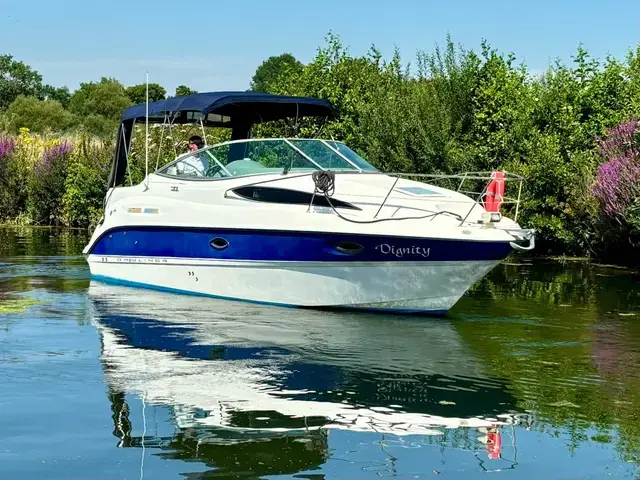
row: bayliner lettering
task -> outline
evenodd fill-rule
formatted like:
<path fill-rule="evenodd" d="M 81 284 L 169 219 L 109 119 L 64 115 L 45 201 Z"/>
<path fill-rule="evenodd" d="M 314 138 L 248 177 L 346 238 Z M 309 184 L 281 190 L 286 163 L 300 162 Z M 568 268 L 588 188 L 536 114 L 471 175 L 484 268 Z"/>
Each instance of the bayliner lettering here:
<path fill-rule="evenodd" d="M 397 247 L 393 245 L 385 244 L 380 244 L 375 247 L 375 249 L 386 255 L 392 255 L 400 258 L 406 255 L 412 255 L 414 256 L 419 255 L 426 258 L 430 256 L 430 248 L 420 247 L 421 246 L 401 247 Z"/>

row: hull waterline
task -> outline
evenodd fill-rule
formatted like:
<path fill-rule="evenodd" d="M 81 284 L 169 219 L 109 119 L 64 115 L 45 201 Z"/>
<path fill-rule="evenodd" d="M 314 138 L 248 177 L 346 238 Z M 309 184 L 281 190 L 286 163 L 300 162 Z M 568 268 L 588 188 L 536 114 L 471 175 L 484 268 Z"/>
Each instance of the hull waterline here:
<path fill-rule="evenodd" d="M 118 257 L 89 255 L 87 259 L 94 279 L 106 282 L 173 292 L 252 302 L 287 307 L 333 308 L 417 314 L 441 315 L 446 313 L 472 285 L 497 265 L 498 261 L 420 262 L 387 263 L 363 262 L 276 262 L 230 261 L 175 258 L 131 257 Z"/>
<path fill-rule="evenodd" d="M 508 242 L 470 241 L 465 240 L 335 233 L 327 232 L 281 231 L 260 229 L 129 226 L 109 229 L 98 235 L 86 253 L 92 276 L 98 280 L 138 287 L 288 307 L 347 309 L 414 314 L 444 315 L 469 288 L 497 265 L 512 249 Z"/>

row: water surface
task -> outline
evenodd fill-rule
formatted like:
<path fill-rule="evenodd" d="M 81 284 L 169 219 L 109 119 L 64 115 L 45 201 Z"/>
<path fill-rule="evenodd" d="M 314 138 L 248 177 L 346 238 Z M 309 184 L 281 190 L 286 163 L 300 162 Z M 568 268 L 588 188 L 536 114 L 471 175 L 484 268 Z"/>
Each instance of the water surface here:
<path fill-rule="evenodd" d="M 485 478 L 489 471 L 503 479 L 640 478 L 640 278 L 625 270 L 574 262 L 510 259 L 474 288 L 446 318 L 424 318 L 284 309 L 121 287 L 92 281 L 80 252 L 88 237 L 85 233 L 44 229 L 0 229 L 0 426 L 0 479 L 342 478 Z"/>

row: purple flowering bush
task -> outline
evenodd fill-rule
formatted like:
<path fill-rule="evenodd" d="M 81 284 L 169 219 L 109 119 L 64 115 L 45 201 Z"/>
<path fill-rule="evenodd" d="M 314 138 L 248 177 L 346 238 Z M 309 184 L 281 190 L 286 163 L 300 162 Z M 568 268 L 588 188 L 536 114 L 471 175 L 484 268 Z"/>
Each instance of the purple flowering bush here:
<path fill-rule="evenodd" d="M 101 215 L 107 180 L 110 171 L 113 143 L 87 135 L 76 135 L 68 139 L 53 138 L 33 133 L 27 128 L 22 128 L 17 136 L 0 135 L 0 223 L 6 222 L 23 224 L 58 225 L 84 227 L 96 224 Z"/>
<path fill-rule="evenodd" d="M 604 214 L 608 217 L 622 220 L 629 207 L 637 200 L 639 192 L 638 185 L 640 178 L 640 139 L 639 124 L 637 118 L 619 125 L 609 130 L 604 138 L 598 141 L 601 153 L 606 160 L 598 169 L 592 191 L 593 195 L 597 198 Z"/>
<path fill-rule="evenodd" d="M 3 136 L 0 139 L 0 161 L 4 160 L 5 158 L 9 156 L 14 152 L 15 148 L 15 140 L 9 137 Z"/>
<path fill-rule="evenodd" d="M 67 140 L 45 148 L 40 159 L 34 166 L 29 185 L 28 213 L 32 222 L 36 224 L 55 225 L 61 223 L 62 205 L 61 200 L 65 192 L 65 186 L 70 157 L 73 147 Z"/>
<path fill-rule="evenodd" d="M 597 170 L 595 180 L 591 188 L 591 193 L 597 200 L 600 212 L 600 227 L 605 251 L 614 252 L 621 256 L 634 254 L 626 249 L 640 247 L 640 123 L 636 118 L 608 130 L 606 135 L 598 140 L 598 144 L 601 154 L 606 160 Z"/>

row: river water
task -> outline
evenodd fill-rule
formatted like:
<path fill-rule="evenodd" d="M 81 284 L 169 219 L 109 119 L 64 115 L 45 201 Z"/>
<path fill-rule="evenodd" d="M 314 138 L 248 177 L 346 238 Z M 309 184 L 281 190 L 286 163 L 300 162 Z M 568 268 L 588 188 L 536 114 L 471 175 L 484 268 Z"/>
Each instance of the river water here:
<path fill-rule="evenodd" d="M 423 318 L 283 309 L 114 286 L 91 281 L 81 252 L 88 235 L 68 230 L 0 228 L 0 479 L 40 479 L 379 478 L 487 478 L 488 472 L 504 479 L 640 478 L 640 278 L 626 270 L 577 262 L 509 259 L 465 296 L 446 318 Z"/>

